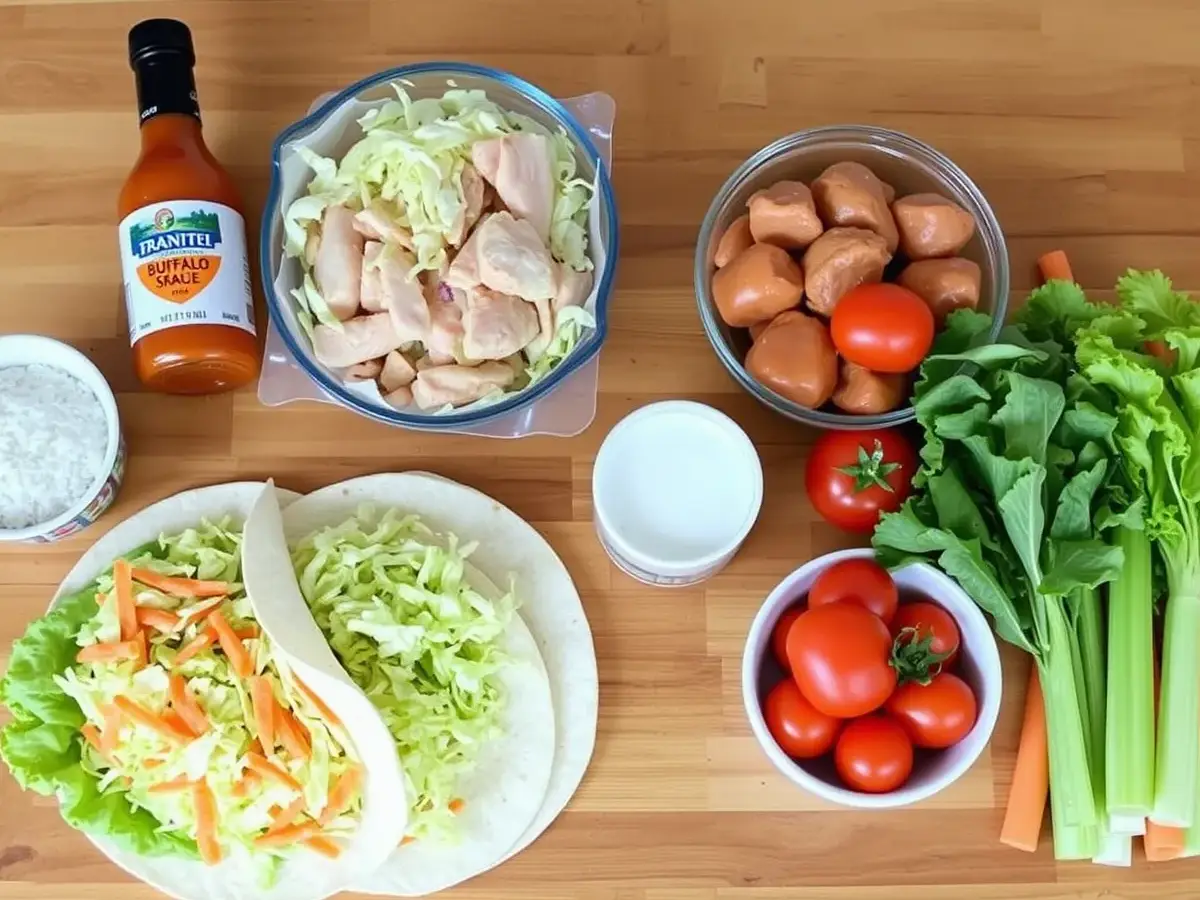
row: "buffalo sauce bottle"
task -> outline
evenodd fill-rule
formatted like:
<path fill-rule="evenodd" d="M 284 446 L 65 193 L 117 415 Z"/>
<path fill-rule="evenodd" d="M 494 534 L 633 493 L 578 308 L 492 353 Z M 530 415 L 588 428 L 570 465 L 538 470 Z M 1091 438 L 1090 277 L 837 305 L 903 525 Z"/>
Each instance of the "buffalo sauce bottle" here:
<path fill-rule="evenodd" d="M 129 58 L 136 77 L 142 151 L 119 196 L 119 238 L 125 297 L 135 369 L 140 381 L 153 390 L 175 394 L 205 394 L 233 389 L 253 381 L 259 368 L 245 229 L 238 190 L 203 142 L 193 71 L 195 58 L 190 30 L 180 21 L 154 18 L 135 25 L 129 34 Z"/>

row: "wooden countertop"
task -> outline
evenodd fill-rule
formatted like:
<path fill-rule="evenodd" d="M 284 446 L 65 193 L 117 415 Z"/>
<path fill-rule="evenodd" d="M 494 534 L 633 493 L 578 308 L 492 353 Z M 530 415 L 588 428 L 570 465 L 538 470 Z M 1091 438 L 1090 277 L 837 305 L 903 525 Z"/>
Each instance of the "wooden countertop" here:
<path fill-rule="evenodd" d="M 1129 871 L 1054 862 L 1048 846 L 1031 856 L 1003 848 L 996 840 L 1013 762 L 1026 662 L 1005 654 L 1009 693 L 990 751 L 952 790 L 912 810 L 870 814 L 829 811 L 774 773 L 744 724 L 737 680 L 743 634 L 764 593 L 797 564 L 849 542 L 815 517 L 803 494 L 803 462 L 815 433 L 772 415 L 739 391 L 717 363 L 700 330 L 691 285 L 693 241 L 711 195 L 743 157 L 783 133 L 823 123 L 866 122 L 902 129 L 936 145 L 962 165 L 988 194 L 1009 236 L 1015 293 L 1030 288 L 1037 253 L 1064 246 L 1084 284 L 1108 288 L 1125 266 L 1162 266 L 1184 287 L 1200 287 L 1200 71 L 1195 53 L 1200 11 L 1185 0 L 973 0 L 847 0 L 803 4 L 772 0 L 444 0 L 432 5 L 366 0 L 136 2 L 0 0 L 0 332 L 35 331 L 66 339 L 93 355 L 116 388 L 131 456 L 125 488 L 101 526 L 63 545 L 0 550 L 0 645 L 6 647 L 45 606 L 54 586 L 97 533 L 155 499 L 185 488 L 237 478 L 270 476 L 301 492 L 356 474 L 414 467 L 433 470 L 488 492 L 536 525 L 567 562 L 584 597 L 599 653 L 602 707 L 595 760 L 568 813 L 528 852 L 454 896 L 479 900 L 779 900 L 1195 897 L 1200 894 L 1200 861 L 1135 866 Z M 125 29 L 151 14 L 183 17 L 195 30 L 200 96 L 209 144 L 239 179 L 257 212 L 264 201 L 270 140 L 318 94 L 395 64 L 453 57 L 511 69 L 561 97 L 603 89 L 617 102 L 614 175 L 622 219 L 622 258 L 595 424 L 578 438 L 502 441 L 407 434 L 314 403 L 264 409 L 252 394 L 181 400 L 140 392 L 131 376 L 120 301 L 114 218 L 116 192 L 138 148 L 132 79 L 125 60 Z M 590 521 L 589 472 L 600 440 L 621 416 L 648 401 L 692 397 L 727 411 L 751 434 L 765 462 L 767 486 L 762 518 L 733 566 L 702 588 L 645 589 L 613 569 L 596 542 Z M 52 803 L 20 793 L 6 771 L 0 777 L 0 900 L 151 898 L 60 821 Z"/>

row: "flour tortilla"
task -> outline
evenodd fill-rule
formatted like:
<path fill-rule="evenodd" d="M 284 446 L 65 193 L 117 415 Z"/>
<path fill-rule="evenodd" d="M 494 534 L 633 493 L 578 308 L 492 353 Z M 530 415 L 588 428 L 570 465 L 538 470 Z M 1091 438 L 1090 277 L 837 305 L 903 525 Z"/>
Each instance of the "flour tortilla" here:
<path fill-rule="evenodd" d="M 403 778 L 387 728 L 363 693 L 332 682 L 316 667 L 284 651 L 289 662 L 347 727 L 350 739 L 366 770 L 362 822 L 352 838 L 344 842 L 343 854 L 335 861 L 303 850 L 280 866 L 276 883 L 269 890 L 260 887 L 260 867 L 245 855 L 234 856 L 211 868 L 198 861 L 167 857 L 145 857 L 125 851 L 103 838 L 88 836 L 99 849 L 125 871 L 177 900 L 322 900 L 344 889 L 354 873 L 371 870 L 386 860 L 405 829 L 403 794 Z M 261 483 L 241 482 L 191 490 L 157 502 L 113 528 L 86 552 L 58 587 L 54 602 L 87 586 L 118 557 L 168 534 L 200 525 L 201 519 L 218 520 L 226 515 L 243 524 L 266 486 Z M 297 623 L 313 623 L 301 598 L 296 597 L 291 615 Z M 279 503 L 289 503 L 299 495 L 275 488 Z M 248 582 L 247 591 L 257 610 L 258 600 Z"/>
<path fill-rule="evenodd" d="M 464 789 L 463 839 L 458 846 L 438 848 L 421 841 L 401 847 L 383 870 L 355 879 L 354 890 L 412 897 L 448 888 L 489 869 L 529 842 L 550 823 L 572 792 L 591 753 L 595 728 L 595 668 L 590 636 L 576 598 L 575 622 L 582 622 L 585 641 L 578 641 L 580 629 L 561 629 L 567 646 L 557 647 L 558 630 L 534 627 L 534 641 L 521 654 L 536 657 L 539 644 L 550 675 L 543 683 L 543 712 L 519 716 L 521 731 L 506 752 L 500 749 L 477 769 L 475 782 L 484 793 L 472 798 L 473 784 Z M 433 530 L 481 544 L 470 559 L 469 581 L 483 594 L 495 590 L 491 580 L 507 584 L 510 573 L 515 578 L 522 614 L 530 620 L 555 621 L 556 614 L 540 615 L 540 608 L 557 604 L 560 596 L 568 609 L 575 592 L 560 562 L 550 554 L 558 570 L 529 548 L 530 538 L 496 513 L 512 514 L 476 492 L 442 480 L 420 475 L 386 474 L 349 480 L 308 496 L 284 513 L 284 528 L 290 545 L 316 529 L 337 524 L 354 515 L 361 503 L 372 503 L 380 513 L 388 507 L 419 515 Z M 574 746 L 587 745 L 583 761 L 565 793 L 558 757 L 563 741 L 556 669 L 549 662 L 560 666 L 577 649 L 576 663 L 586 674 L 590 668 L 590 704 L 587 677 L 573 679 L 581 686 L 580 701 L 591 709 L 590 718 L 568 707 L 570 722 L 582 722 L 580 738 Z M 542 761 L 538 780 L 517 777 L 513 767 L 530 754 L 529 740 L 535 735 L 544 748 L 537 751 Z M 490 822 L 491 833 L 479 833 L 471 813 Z M 488 813 L 487 808 L 504 809 L 501 796 L 520 803 L 499 814 Z M 523 644 L 527 630 L 519 625 Z"/>

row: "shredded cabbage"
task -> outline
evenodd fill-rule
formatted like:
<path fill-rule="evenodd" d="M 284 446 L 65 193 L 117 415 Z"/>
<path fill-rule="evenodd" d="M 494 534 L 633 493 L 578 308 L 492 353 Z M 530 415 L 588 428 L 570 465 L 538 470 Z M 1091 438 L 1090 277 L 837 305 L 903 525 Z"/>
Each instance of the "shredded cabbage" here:
<path fill-rule="evenodd" d="M 581 306 L 570 306 L 559 311 L 556 315 L 557 326 L 554 337 L 542 356 L 526 370 L 530 385 L 542 379 L 566 357 L 573 351 L 584 330 L 597 327 L 594 316 Z"/>
<path fill-rule="evenodd" d="M 292 551 L 300 588 L 327 640 L 354 681 L 371 697 L 395 738 L 407 780 L 411 804 L 409 832 L 412 838 L 454 841 L 456 834 L 452 804 L 460 778 L 475 767 L 481 745 L 499 733 L 498 717 L 505 701 L 496 674 L 508 661 L 496 644 L 514 615 L 515 601 L 511 591 L 494 602 L 478 593 L 465 579 L 465 561 L 476 545 L 460 546 L 454 536 L 439 537 L 415 516 L 401 516 L 393 509 L 379 516 L 365 505 L 355 518 L 305 537 Z"/>
<path fill-rule="evenodd" d="M 73 633 L 64 628 L 54 635 L 63 645 L 53 650 L 68 666 L 37 673 L 10 670 L 0 693 L 19 719 L 28 722 L 37 714 L 23 698 L 56 694 L 73 704 L 71 742 L 75 761 L 69 765 L 46 749 L 42 760 L 11 757 L 5 744 L 5 758 L 25 785 L 60 795 L 80 771 L 114 810 L 92 820 L 77 815 L 72 823 L 90 832 L 152 853 L 141 830 L 148 812 L 158 833 L 174 839 L 169 849 L 195 855 L 196 820 L 191 790 L 161 792 L 154 787 L 178 779 L 207 782 L 217 809 L 217 839 L 226 852 L 237 846 L 262 861 L 264 878 L 270 879 L 287 850 L 264 850 L 254 845 L 278 812 L 297 799 L 292 789 L 271 779 L 260 779 L 248 790 L 236 787 L 243 777 L 257 732 L 248 684 L 237 675 L 219 644 L 212 644 L 180 664 L 179 652 L 208 628 L 207 611 L 172 632 L 152 631 L 146 661 L 77 662 L 73 659 L 81 647 L 118 642 L 121 632 L 111 569 L 85 593 L 101 601 Z M 267 678 L 277 701 L 296 718 L 311 749 L 307 758 L 292 755 L 286 748 L 267 747 L 265 755 L 302 785 L 307 814 L 317 818 L 325 808 L 333 783 L 356 764 L 349 742 L 322 718 L 313 700 L 298 688 L 285 659 L 275 652 L 265 635 L 257 633 L 242 640 L 257 675 Z M 227 582 L 230 588 L 216 608 L 235 630 L 253 631 L 252 607 L 239 580 L 241 534 L 227 521 L 205 523 L 130 554 L 131 565 L 166 575 Z M 157 717 L 169 713 L 170 679 L 177 673 L 209 722 L 205 731 L 187 741 L 173 741 L 151 727 L 114 712 L 116 698 L 127 698 Z M 206 610 L 212 601 L 179 598 L 135 582 L 135 604 L 184 616 L 191 610 Z M 356 823 L 362 800 L 356 799 L 321 831 L 333 837 L 348 836 Z M 55 784 L 33 776 L 39 765 L 54 769 Z M 84 738 L 89 725 L 103 738 L 101 747 Z"/>

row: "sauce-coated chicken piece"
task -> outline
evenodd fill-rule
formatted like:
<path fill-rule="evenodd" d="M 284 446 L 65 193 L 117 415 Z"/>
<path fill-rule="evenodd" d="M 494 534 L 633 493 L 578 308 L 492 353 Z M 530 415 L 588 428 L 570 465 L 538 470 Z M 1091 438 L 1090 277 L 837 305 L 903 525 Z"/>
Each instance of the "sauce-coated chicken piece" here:
<path fill-rule="evenodd" d="M 344 206 L 329 206 L 325 212 L 320 242 L 317 248 L 313 275 L 321 294 L 334 316 L 343 321 L 354 317 L 360 302 L 361 280 L 364 238 L 354 227 L 354 213 Z"/>
<path fill-rule="evenodd" d="M 543 242 L 548 241 L 554 200 L 553 151 L 549 139 L 543 135 L 530 133 L 518 133 L 476 143 L 472 147 L 472 160 L 482 176 L 495 187 L 496 193 L 507 209 L 515 216 L 528 221 Z"/>
<path fill-rule="evenodd" d="M 503 362 L 489 361 L 475 367 L 456 365 L 437 366 L 419 371 L 411 387 L 414 400 L 421 409 L 436 409 L 447 405 L 458 406 L 480 399 L 494 390 L 506 388 L 513 382 L 515 375 L 513 368 Z"/>

